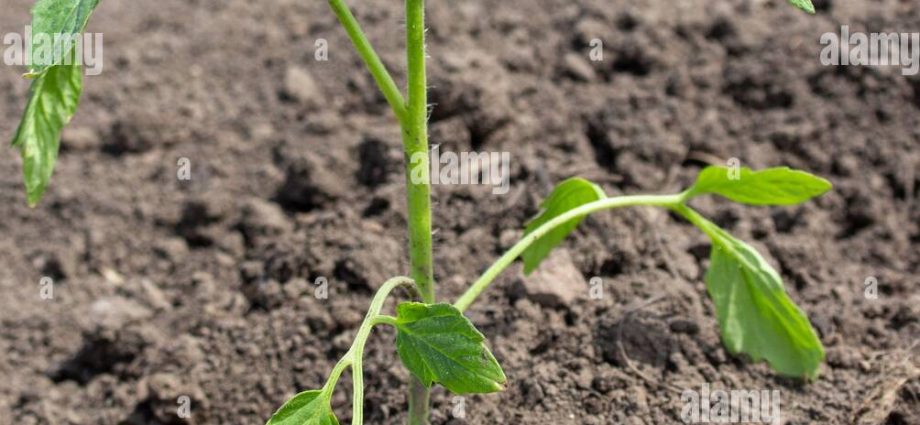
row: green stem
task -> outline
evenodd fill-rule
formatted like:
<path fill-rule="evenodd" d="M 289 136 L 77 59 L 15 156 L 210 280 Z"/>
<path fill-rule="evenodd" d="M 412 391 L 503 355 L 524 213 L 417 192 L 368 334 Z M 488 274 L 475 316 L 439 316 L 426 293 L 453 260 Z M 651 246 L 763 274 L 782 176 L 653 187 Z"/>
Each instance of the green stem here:
<path fill-rule="evenodd" d="M 332 394 L 338 381 L 345 370 L 352 365 L 353 355 L 350 349 L 337 363 L 334 367 L 322 389 L 322 393 L 327 399 L 331 399 Z"/>
<path fill-rule="evenodd" d="M 389 325 L 395 327 L 397 326 L 397 319 L 394 317 L 386 315 L 378 315 L 373 322 L 374 325 L 384 324 Z"/>
<path fill-rule="evenodd" d="M 726 251 L 740 263 L 745 267 L 749 269 L 755 269 L 759 268 L 755 264 L 751 264 L 747 257 L 739 253 L 734 243 L 735 238 L 723 230 L 717 225 L 713 223 L 685 204 L 680 204 L 673 208 L 673 210 L 699 229 L 710 238 L 714 248 L 718 247 Z"/>
<path fill-rule="evenodd" d="M 430 414 L 430 390 L 413 375 L 410 378 L 409 401 L 409 408 L 407 421 L 408 425 L 428 425 Z"/>
<path fill-rule="evenodd" d="M 433 304 L 436 300 L 433 276 L 431 221 L 431 208 L 429 178 L 430 171 L 427 134 L 427 122 L 428 118 L 425 37 L 425 7 L 424 0 L 405 0 L 406 22 L 406 42 L 408 81 L 408 103 L 406 119 L 403 121 L 402 130 L 406 164 L 411 277 L 415 280 L 422 302 Z M 410 380 L 408 399 L 409 408 L 407 421 L 409 425 L 427 425 L 429 421 L 430 390 L 413 376 Z"/>
<path fill-rule="evenodd" d="M 406 105 L 399 89 L 362 30 L 359 24 L 343 0 L 329 0 L 329 3 L 335 14 L 345 29 L 360 56 L 372 75 L 376 83 L 392 109 L 397 118 L 401 123 L 405 120 L 406 112 Z"/>
<path fill-rule="evenodd" d="M 408 104 L 404 101 L 396 85 L 365 36 L 355 18 L 342 0 L 329 0 L 330 4 L 399 120 L 402 132 L 406 166 L 409 247 L 411 275 L 418 289 L 421 301 L 432 304 L 436 300 L 433 276 L 431 221 L 431 207 L 429 177 L 430 169 L 428 153 L 427 126 L 428 115 L 425 47 L 424 0 L 406 0 L 406 41 L 408 80 Z M 413 425 L 428 425 L 429 391 L 416 378 L 411 378 L 409 398 L 409 423 Z M 360 373 L 360 360 L 352 367 Z"/>
<path fill-rule="evenodd" d="M 554 218 L 526 235 L 486 270 L 453 305 L 461 311 L 466 310 L 497 276 L 525 251 L 530 245 L 555 228 L 573 219 L 585 216 L 594 212 L 610 209 L 633 206 L 655 206 L 675 209 L 684 203 L 686 199 L 685 193 L 670 195 L 641 195 L 607 198 L 586 204 L 566 212 Z"/>
<path fill-rule="evenodd" d="M 408 103 L 407 114 L 402 126 L 403 141 L 406 161 L 406 166 L 411 277 L 415 280 L 423 302 L 433 303 L 435 299 L 432 258 L 431 215 L 427 129 L 427 91 L 425 55 L 424 0 L 406 0 L 406 39 L 408 78 Z"/>
<path fill-rule="evenodd" d="M 334 368 L 322 390 L 323 394 L 327 399 L 331 399 L 335 386 L 346 368 L 352 367 L 353 389 L 353 425 L 363 425 L 364 384 L 363 379 L 363 353 L 366 342 L 374 325 L 387 322 L 392 317 L 379 315 L 384 303 L 391 292 L 399 286 L 413 286 L 413 281 L 407 277 L 395 277 L 386 281 L 377 292 L 360 327 L 350 348 Z"/>

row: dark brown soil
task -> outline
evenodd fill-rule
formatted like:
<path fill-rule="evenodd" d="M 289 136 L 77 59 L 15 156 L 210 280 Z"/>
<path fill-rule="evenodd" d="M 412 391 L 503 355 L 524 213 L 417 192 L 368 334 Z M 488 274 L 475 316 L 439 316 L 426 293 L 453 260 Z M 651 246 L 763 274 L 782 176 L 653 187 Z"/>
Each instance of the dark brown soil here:
<path fill-rule="evenodd" d="M 455 400 L 441 389 L 433 393 L 435 424 L 658 424 L 679 422 L 681 391 L 708 383 L 721 388 L 781 390 L 784 423 L 920 423 L 917 341 L 920 337 L 920 173 L 920 80 L 891 68 L 821 66 L 819 36 L 847 24 L 854 30 L 920 32 L 920 10 L 914 1 L 821 0 L 818 17 L 809 17 L 778 0 L 732 1 L 429 1 L 433 142 L 453 151 L 509 151 L 513 162 L 510 194 L 496 197 L 486 187 L 436 186 L 436 272 L 440 297 L 451 300 L 515 239 L 553 183 L 575 174 L 594 179 L 610 193 L 674 192 L 687 185 L 705 162 L 737 158 L 753 168 L 787 165 L 829 177 L 836 189 L 814 202 L 791 208 L 750 208 L 708 198 L 694 204 L 738 236 L 753 242 L 780 270 L 792 298 L 808 313 L 828 350 L 820 379 L 810 384 L 777 378 L 767 367 L 729 356 L 720 345 L 713 310 L 702 281 L 709 250 L 706 239 L 686 223 L 661 211 L 643 209 L 596 215 L 566 243 L 578 296 L 569 303 L 548 303 L 522 289 L 518 269 L 507 271 L 469 311 L 510 378 L 506 393 L 465 398 L 466 419 L 452 418 Z M 37 209 L 25 206 L 18 155 L 10 148 L 0 158 L 0 424 L 177 424 L 177 398 L 190 397 L 194 424 L 260 424 L 294 391 L 317 387 L 348 346 L 375 288 L 388 277 L 407 273 L 399 130 L 330 11 L 322 1 L 103 1 L 89 29 L 105 33 L 105 72 L 87 80 L 81 109 L 67 132 L 51 189 Z M 394 355 L 392 331 L 382 330 L 367 347 L 367 424 L 396 424 L 404 421 L 406 372 Z M 401 1 L 367 1 L 355 3 L 356 13 L 400 82 L 403 78 Z M 0 72 L 0 135 L 10 138 L 28 91 L 18 68 Z M 31 0 L 4 0 L 0 32 L 23 31 Z M 343 423 L 350 421 L 349 384 L 343 380 L 334 405 Z M 598 301 L 587 297 L 590 278 L 601 277 L 606 295 Z M 176 180 L 177 162 L 184 157 L 193 165 L 191 181 Z M 315 299 L 313 283 L 319 276 L 329 279 L 329 299 Z M 328 39 L 330 61 L 314 61 L 314 42 Z M 594 38 L 604 41 L 604 61 L 590 62 L 588 53 Z M 879 283 L 878 300 L 864 298 L 864 282 L 873 276 Z M 54 300 L 40 298 L 41 278 L 54 279 Z"/>

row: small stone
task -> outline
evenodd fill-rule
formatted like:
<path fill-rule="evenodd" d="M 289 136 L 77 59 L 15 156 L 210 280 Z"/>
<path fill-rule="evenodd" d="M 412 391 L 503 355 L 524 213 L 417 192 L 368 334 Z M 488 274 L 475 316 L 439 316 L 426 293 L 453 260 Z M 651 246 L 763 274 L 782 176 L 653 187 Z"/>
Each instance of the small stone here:
<path fill-rule="evenodd" d="M 166 237 L 155 242 L 153 249 L 155 254 L 160 257 L 175 262 L 181 261 L 188 254 L 189 250 L 187 245 L 184 239 L 176 237 Z"/>
<path fill-rule="evenodd" d="M 152 281 L 145 278 L 140 282 L 141 289 L 148 304 L 156 310 L 161 311 L 169 309 L 171 305 L 168 298 L 160 288 Z"/>
<path fill-rule="evenodd" d="M 303 295 L 310 293 L 313 285 L 308 282 L 302 278 L 294 278 L 287 282 L 282 288 L 287 299 L 294 299 L 298 298 Z"/>
<path fill-rule="evenodd" d="M 286 98 L 296 101 L 306 106 L 319 106 L 322 95 L 321 90 L 312 76 L 308 71 L 299 67 L 289 67 L 286 72 L 284 79 L 283 94 Z"/>
<path fill-rule="evenodd" d="M 698 323 L 689 319 L 681 318 L 677 318 L 669 321 L 669 326 L 670 330 L 676 333 L 681 333 L 690 335 L 694 335 L 699 333 L 700 328 Z"/>
<path fill-rule="evenodd" d="M 87 127 L 75 127 L 65 127 L 61 137 L 61 145 L 62 149 L 67 149 L 77 151 L 88 151 L 98 149 L 102 144 L 102 139 L 99 134 L 95 129 Z"/>
<path fill-rule="evenodd" d="M 596 329 L 595 341 L 604 360 L 616 366 L 622 367 L 634 362 L 641 363 L 662 369 L 666 366 L 670 354 L 677 349 L 678 343 L 668 326 L 662 319 L 649 312 L 641 310 L 633 314 L 627 314 L 621 317 L 611 316 L 602 318 Z"/>
<path fill-rule="evenodd" d="M 624 388 L 631 379 L 617 369 L 603 369 L 594 376 L 592 383 L 592 388 L 603 394 L 608 394 L 615 390 Z"/>
<path fill-rule="evenodd" d="M 594 70 L 588 62 L 580 55 L 573 53 L 567 53 L 563 59 L 563 70 L 566 75 L 576 80 L 583 81 L 591 81 L 595 79 L 595 74 Z"/>
<path fill-rule="evenodd" d="M 516 229 L 506 229 L 501 232 L 499 239 L 499 244 L 501 249 L 504 250 L 510 249 L 523 235 L 523 231 Z"/>
<path fill-rule="evenodd" d="M 90 307 L 87 322 L 98 328 L 114 331 L 126 327 L 128 324 L 137 322 L 151 317 L 151 311 L 145 307 L 129 299 L 117 296 L 98 299 Z"/>
<path fill-rule="evenodd" d="M 574 381 L 576 385 L 580 388 L 585 390 L 590 389 L 593 381 L 594 376 L 592 370 L 588 368 L 582 368 L 576 376 Z"/>
<path fill-rule="evenodd" d="M 584 278 L 574 264 L 567 250 L 557 249 L 550 254 L 530 276 L 520 278 L 516 284 L 516 291 L 524 297 L 528 298 L 545 307 L 552 307 L 571 306 L 588 288 Z"/>
<path fill-rule="evenodd" d="M 644 413 L 648 411 L 648 395 L 646 391 L 643 386 L 638 385 L 630 387 L 628 391 L 631 395 L 631 399 L 630 401 L 637 411 Z"/>
<path fill-rule="evenodd" d="M 610 26 L 606 23 L 595 18 L 585 17 L 576 23 L 574 29 L 574 37 L 578 44 L 585 46 L 591 46 L 592 41 L 597 40 L 605 40 L 610 33 Z"/>
<path fill-rule="evenodd" d="M 247 240 L 262 236 L 275 236 L 289 232 L 292 227 L 287 217 L 279 205 L 257 198 L 251 198 L 244 203 L 242 209 L 242 216 L 239 225 L 241 231 Z"/>

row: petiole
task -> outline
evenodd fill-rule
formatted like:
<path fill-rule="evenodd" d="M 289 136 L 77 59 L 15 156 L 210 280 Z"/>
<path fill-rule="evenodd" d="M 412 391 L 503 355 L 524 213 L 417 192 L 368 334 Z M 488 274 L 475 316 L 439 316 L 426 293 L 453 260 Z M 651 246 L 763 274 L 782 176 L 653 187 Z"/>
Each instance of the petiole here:
<path fill-rule="evenodd" d="M 598 211 L 633 206 L 655 206 L 673 209 L 686 202 L 685 192 L 680 194 L 662 195 L 637 195 L 606 198 L 591 202 L 566 212 L 545 223 L 532 232 L 527 234 L 486 270 L 454 304 L 458 310 L 465 311 L 502 271 L 510 265 L 532 244 L 545 235 L 563 224 Z"/>

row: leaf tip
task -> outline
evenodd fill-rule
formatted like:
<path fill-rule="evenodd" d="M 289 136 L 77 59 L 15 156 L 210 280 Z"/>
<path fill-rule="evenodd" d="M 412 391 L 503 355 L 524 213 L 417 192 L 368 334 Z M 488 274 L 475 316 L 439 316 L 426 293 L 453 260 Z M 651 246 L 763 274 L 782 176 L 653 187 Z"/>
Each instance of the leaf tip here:
<path fill-rule="evenodd" d="M 819 176 L 816 176 L 820 183 L 822 191 L 818 194 L 821 195 L 833 189 L 833 184 L 829 180 Z"/>
<path fill-rule="evenodd" d="M 812 15 L 816 14 L 816 10 L 811 0 L 789 0 L 790 3 L 797 8 L 806 12 Z"/>

